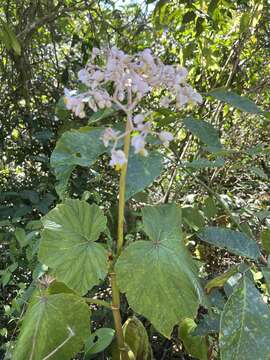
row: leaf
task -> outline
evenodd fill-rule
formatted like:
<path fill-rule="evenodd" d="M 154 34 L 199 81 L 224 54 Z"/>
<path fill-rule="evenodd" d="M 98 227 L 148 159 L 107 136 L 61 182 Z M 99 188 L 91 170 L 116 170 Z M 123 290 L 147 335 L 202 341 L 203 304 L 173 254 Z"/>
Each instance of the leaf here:
<path fill-rule="evenodd" d="M 148 235 L 151 240 L 143 240 L 130 244 L 124 251 L 117 261 L 116 266 L 117 281 L 121 290 L 126 293 L 127 298 L 130 305 L 136 312 L 143 315 L 151 321 L 155 328 L 165 336 L 170 337 L 173 326 L 182 320 L 187 317 L 192 318 L 196 316 L 199 304 L 204 303 L 203 291 L 197 276 L 197 268 L 183 241 L 181 229 L 181 212 L 174 204 L 151 207 L 147 207 L 143 209 L 143 226 L 144 232 Z"/>
<path fill-rule="evenodd" d="M 216 207 L 215 202 L 212 197 L 209 196 L 206 200 L 205 199 L 203 211 L 206 217 L 209 219 L 213 218 L 217 213 L 218 212 L 218 208 Z"/>
<path fill-rule="evenodd" d="M 126 182 L 126 200 L 137 193 L 143 190 L 153 182 L 161 173 L 163 169 L 162 155 L 157 152 L 151 152 L 145 157 L 138 154 L 134 154 L 134 152 L 132 152 L 129 157 L 128 164 Z"/>
<path fill-rule="evenodd" d="M 193 357 L 200 360 L 208 360 L 208 348 L 205 337 L 201 336 L 196 336 L 192 335 L 193 331 L 196 329 L 196 324 L 194 320 L 192 319 L 186 319 L 181 322 L 179 332 L 179 336 L 182 341 L 184 345 L 185 351 Z"/>
<path fill-rule="evenodd" d="M 146 330 L 140 320 L 134 316 L 128 319 L 127 319 L 123 326 L 123 330 L 124 340 L 127 345 L 132 352 L 133 357 L 136 359 L 145 360 L 149 360 L 153 359 L 152 349 L 151 348 Z"/>
<path fill-rule="evenodd" d="M 237 266 L 232 266 L 229 270 L 216 277 L 208 282 L 207 283 L 205 287 L 206 292 L 208 293 L 215 288 L 222 288 L 228 280 L 230 277 L 239 272 L 239 267 Z"/>
<path fill-rule="evenodd" d="M 0 18 L 0 22 L 2 26 L 1 36 L 0 37 L 5 44 L 8 50 L 12 47 L 15 53 L 19 56 L 21 55 L 21 47 L 20 43 L 17 38 L 15 33 L 14 32 L 8 25 L 8 24 L 1 19 Z"/>
<path fill-rule="evenodd" d="M 242 33 L 246 32 L 247 29 L 248 31 L 250 19 L 250 15 L 249 12 L 246 12 L 242 14 L 240 21 L 240 33 Z"/>
<path fill-rule="evenodd" d="M 219 333 L 220 325 L 220 317 L 219 315 L 215 313 L 210 313 L 212 314 L 207 314 L 200 319 L 199 322 L 192 332 L 193 337 L 194 336 L 205 336 L 209 334 L 212 334 Z"/>
<path fill-rule="evenodd" d="M 263 247 L 267 253 L 268 254 L 270 254 L 270 228 L 263 230 L 261 234 L 261 240 Z"/>
<path fill-rule="evenodd" d="M 197 208 L 191 207 L 183 207 L 182 209 L 182 213 L 183 221 L 192 229 L 196 231 L 205 226 L 205 221 L 203 216 Z"/>
<path fill-rule="evenodd" d="M 211 90 L 208 94 L 208 95 L 213 97 L 218 100 L 222 101 L 242 111 L 250 113 L 255 114 L 263 115 L 264 112 L 252 101 L 246 97 L 245 96 L 241 96 L 235 93 L 236 92 L 229 91 L 224 88 L 218 88 Z"/>
<path fill-rule="evenodd" d="M 88 122 L 92 124 L 93 123 L 97 122 L 103 119 L 110 117 L 118 111 L 118 108 L 116 107 L 112 107 L 108 108 L 102 109 L 98 111 L 93 113 L 90 117 L 88 121 Z"/>
<path fill-rule="evenodd" d="M 261 268 L 261 270 L 263 274 L 265 281 L 268 292 L 270 295 L 270 269 L 266 268 Z"/>
<path fill-rule="evenodd" d="M 65 132 L 58 141 L 51 157 L 51 165 L 54 169 L 58 184 L 56 189 L 60 197 L 63 198 L 71 172 L 72 172 L 76 165 L 85 166 L 91 166 L 101 154 L 107 150 L 106 149 L 100 139 L 103 129 L 97 128 L 84 127 L 77 130 L 73 130 Z"/>
<path fill-rule="evenodd" d="M 217 159 L 213 161 L 203 158 L 199 158 L 201 159 L 192 160 L 194 161 L 184 163 L 184 166 L 188 168 L 200 169 L 209 168 L 222 167 L 225 165 L 225 161 L 222 159 Z"/>
<path fill-rule="evenodd" d="M 35 304 L 28 309 L 24 317 L 22 326 L 12 359 L 17 360 L 31 359 L 36 360 L 42 360 L 51 353 L 58 347 L 59 348 L 54 355 L 50 356 L 50 360 L 69 360 L 75 356 L 81 349 L 85 340 L 89 336 L 90 318 L 90 313 L 87 305 L 83 299 L 71 294 L 57 294 L 48 296 L 40 296 Z"/>
<path fill-rule="evenodd" d="M 264 360 L 268 359 L 270 352 L 270 312 L 268 306 L 264 303 L 260 294 L 253 284 L 251 280 L 244 276 L 235 288 L 232 294 L 228 300 L 222 313 L 221 319 L 220 342 L 221 360 Z"/>
<path fill-rule="evenodd" d="M 16 228 L 15 232 L 14 233 L 15 236 L 17 241 L 19 242 L 21 248 L 25 247 L 26 246 L 28 242 L 28 238 L 27 237 L 24 229 L 20 228 Z"/>
<path fill-rule="evenodd" d="M 42 233 L 39 255 L 39 260 L 53 269 L 53 273 L 56 277 L 58 281 L 64 282 L 67 286 L 83 295 L 94 286 L 104 279 L 107 273 L 107 255 L 106 251 L 102 245 L 95 242 L 99 237 L 100 233 L 106 229 L 106 218 L 98 206 L 94 204 L 90 206 L 87 202 L 78 200 L 67 199 L 64 203 L 57 206 L 46 215 L 43 220 L 44 229 Z"/>
<path fill-rule="evenodd" d="M 205 144 L 211 147 L 218 148 L 218 149 L 222 148 L 219 137 L 219 133 L 217 129 L 216 129 L 209 123 L 205 121 L 201 120 L 196 120 L 190 117 L 183 119 L 183 122 L 186 128 L 191 131 L 192 134 L 197 137 Z"/>
<path fill-rule="evenodd" d="M 233 253 L 240 256 L 245 256 L 250 258 L 256 260 L 261 256 L 260 251 L 258 246 L 255 241 L 254 241 L 241 232 L 235 231 L 226 228 L 208 227 L 198 233 L 198 235 L 201 240 L 221 248 L 224 248 Z"/>
<path fill-rule="evenodd" d="M 115 330 L 110 328 L 100 328 L 90 335 L 85 344 L 85 354 L 84 359 L 88 359 L 89 355 L 101 352 L 107 348 L 109 346 L 113 339 L 115 332 Z"/>

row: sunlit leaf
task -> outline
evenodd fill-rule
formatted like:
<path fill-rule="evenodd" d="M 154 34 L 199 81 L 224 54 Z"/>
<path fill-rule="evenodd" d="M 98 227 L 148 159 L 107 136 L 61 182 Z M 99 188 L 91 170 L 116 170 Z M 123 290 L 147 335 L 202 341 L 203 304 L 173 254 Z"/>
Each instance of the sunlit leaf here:
<path fill-rule="evenodd" d="M 150 239 L 138 241 L 129 245 L 118 259 L 116 266 L 117 279 L 120 289 L 125 292 L 130 306 L 137 312 L 143 315 L 149 319 L 159 332 L 169 338 L 174 325 L 178 323 L 186 317 L 195 318 L 199 304 L 205 303 L 203 292 L 197 274 L 197 268 L 192 258 L 184 244 L 181 231 L 181 211 L 173 204 L 160 206 L 143 208 L 143 229 Z"/>

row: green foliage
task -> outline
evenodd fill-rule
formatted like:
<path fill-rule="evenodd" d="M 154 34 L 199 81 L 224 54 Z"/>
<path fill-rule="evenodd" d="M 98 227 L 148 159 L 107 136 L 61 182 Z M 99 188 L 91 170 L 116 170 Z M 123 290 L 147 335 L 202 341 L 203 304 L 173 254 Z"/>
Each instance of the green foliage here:
<path fill-rule="evenodd" d="M 235 254 L 248 257 L 257 261 L 260 256 L 260 251 L 258 246 L 256 242 L 248 237 L 243 233 L 224 228 L 208 227 L 200 231 L 198 235 L 201 240 L 222 248 L 224 248 Z"/>
<path fill-rule="evenodd" d="M 139 319 L 134 316 L 131 318 L 127 319 L 123 326 L 123 333 L 125 342 L 128 346 L 130 350 L 129 353 L 130 358 L 145 360 L 152 360 L 153 358 L 152 350 L 148 339 L 148 335 L 143 325 Z"/>
<path fill-rule="evenodd" d="M 161 174 L 163 167 L 162 156 L 157 152 L 150 152 L 147 157 L 143 157 L 137 154 L 132 153 L 129 158 L 128 164 L 126 184 L 126 200 L 137 193 L 143 190 L 148 186 Z"/>
<path fill-rule="evenodd" d="M 180 338 L 183 342 L 185 349 L 185 351 L 191 355 L 193 357 L 200 360 L 208 360 L 208 348 L 205 337 L 192 335 L 194 331 L 196 328 L 196 324 L 193 319 L 186 319 L 181 322 L 179 332 L 179 336 Z"/>
<path fill-rule="evenodd" d="M 64 282 L 71 288 L 83 295 L 94 286 L 98 284 L 105 278 L 108 268 L 107 257 L 107 253 L 102 244 L 96 242 L 101 234 L 106 228 L 106 219 L 102 212 L 96 204 L 90 205 L 84 201 L 68 199 L 64 203 L 59 205 L 48 213 L 43 219 L 44 231 L 43 229 L 39 255 L 40 261 L 46 263 L 53 271 L 58 280 Z"/>
<path fill-rule="evenodd" d="M 115 332 L 113 329 L 109 328 L 100 328 L 90 335 L 85 344 L 85 352 L 84 359 L 86 360 L 92 357 L 90 356 L 92 355 L 101 352 L 109 346 L 114 336 Z"/>
<path fill-rule="evenodd" d="M 250 360 L 255 358 L 263 360 L 268 358 L 270 353 L 270 333 L 269 329 L 270 311 L 267 305 L 263 301 L 259 292 L 248 278 L 244 276 L 235 287 L 234 291 L 226 304 L 221 319 L 220 338 L 221 360 L 231 359 L 244 360 Z"/>
<path fill-rule="evenodd" d="M 29 357 L 36 360 L 42 360 L 51 354 L 50 359 L 59 360 L 69 360 L 81 349 L 85 340 L 89 334 L 89 309 L 82 299 L 76 296 L 69 294 L 55 294 L 57 295 L 43 296 L 41 295 L 36 303 L 30 307 L 25 315 L 23 324 L 15 351 L 12 358 L 15 360 L 29 359 Z"/>
<path fill-rule="evenodd" d="M 129 245 L 118 259 L 116 266 L 116 270 L 118 282 L 120 289 L 125 292 L 130 306 L 137 312 L 148 318 L 159 332 L 169 338 L 174 325 L 186 317 L 195 318 L 199 304 L 204 304 L 205 302 L 202 289 L 197 275 L 197 268 L 183 242 L 180 226 L 181 226 L 181 212 L 174 204 L 168 205 L 152 207 L 147 207 L 143 209 L 143 229 L 150 240 L 141 240 Z"/>

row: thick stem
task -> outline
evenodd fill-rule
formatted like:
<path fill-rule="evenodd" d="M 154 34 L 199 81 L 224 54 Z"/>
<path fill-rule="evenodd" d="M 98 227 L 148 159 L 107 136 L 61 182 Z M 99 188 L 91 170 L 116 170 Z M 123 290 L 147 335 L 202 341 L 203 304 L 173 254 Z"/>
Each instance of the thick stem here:
<path fill-rule="evenodd" d="M 111 309 L 112 309 L 115 327 L 117 342 L 121 360 L 129 360 L 128 351 L 125 345 L 123 333 L 122 328 L 122 324 L 120 310 L 120 293 L 116 283 L 116 276 L 115 272 L 111 272 L 110 275 L 111 282 L 112 296 L 112 304 Z"/>
<path fill-rule="evenodd" d="M 128 351 L 125 345 L 123 333 L 122 328 L 122 324 L 120 310 L 120 293 L 116 281 L 116 275 L 113 270 L 110 274 L 112 294 L 112 310 L 114 319 L 117 341 L 121 360 L 129 360 Z M 122 167 L 121 171 L 119 187 L 119 199 L 118 222 L 118 230 L 117 251 L 117 255 L 120 256 L 122 252 L 124 237 L 124 218 L 125 196 L 126 183 L 127 163 Z M 130 144 L 130 134 L 132 127 L 131 113 L 129 112 L 127 115 L 127 122 L 124 141 L 124 151 L 127 161 L 128 159 Z"/>
<path fill-rule="evenodd" d="M 127 162 L 122 168 L 120 178 L 119 200 L 118 217 L 118 231 L 117 252 L 118 256 L 121 254 L 123 246 L 124 236 L 124 218 L 125 198 L 126 180 L 127 166 Z M 127 159 L 128 159 L 130 144 L 130 133 L 132 128 L 132 124 L 131 115 L 129 112 L 127 117 L 126 132 L 125 130 L 126 134 L 124 141 L 124 151 L 126 158 Z"/>

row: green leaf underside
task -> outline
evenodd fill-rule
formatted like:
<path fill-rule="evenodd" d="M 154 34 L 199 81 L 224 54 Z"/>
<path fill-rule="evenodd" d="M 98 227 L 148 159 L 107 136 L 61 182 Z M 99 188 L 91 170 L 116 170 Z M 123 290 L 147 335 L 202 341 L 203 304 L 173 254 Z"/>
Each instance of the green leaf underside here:
<path fill-rule="evenodd" d="M 209 123 L 205 121 L 201 120 L 196 120 L 190 117 L 183 119 L 183 122 L 186 128 L 191 131 L 191 133 L 197 137 L 205 144 L 211 147 L 221 149 L 222 147 L 221 142 L 220 144 L 219 134 L 218 130 L 215 128 Z"/>
<path fill-rule="evenodd" d="M 110 328 L 100 328 L 90 335 L 89 339 L 87 339 L 85 347 L 85 355 L 88 355 L 98 353 L 102 351 L 108 347 L 112 341 L 115 333 L 115 330 Z"/>
<path fill-rule="evenodd" d="M 15 360 L 42 360 L 58 347 L 66 340 L 66 342 L 55 354 L 50 357 L 50 360 L 69 360 L 79 352 L 83 345 L 85 340 L 89 336 L 90 320 L 90 313 L 87 304 L 80 298 L 71 294 L 57 294 L 42 298 L 26 312 L 21 330 L 12 359 Z M 75 334 L 67 340 L 71 333 L 69 329 Z"/>
<path fill-rule="evenodd" d="M 181 223 L 181 212 L 174 204 L 151 207 L 147 207 L 143 209 L 143 220 L 144 230 L 151 240 L 142 241 L 138 241 L 128 246 L 117 261 L 116 268 L 117 278 L 118 284 L 121 290 L 126 293 L 130 306 L 137 312 L 148 318 L 156 328 L 160 332 L 167 337 L 170 337 L 173 326 L 186 317 L 192 318 L 196 316 L 198 305 L 204 303 L 203 291 L 196 275 L 197 268 L 183 242 L 182 235 L 180 227 Z"/>
<path fill-rule="evenodd" d="M 179 330 L 179 336 L 183 343 L 186 352 L 195 358 L 201 360 L 208 360 L 208 348 L 205 337 L 201 336 L 194 336 L 193 333 L 197 326 L 194 320 L 192 319 L 186 319 L 181 322 Z"/>
<path fill-rule="evenodd" d="M 260 257 L 260 251 L 258 246 L 255 241 L 254 241 L 248 237 L 243 233 L 225 228 L 207 227 L 198 233 L 198 235 L 201 240 L 221 248 L 224 248 L 233 253 L 240 256 L 245 256 L 250 258 L 256 260 Z"/>
<path fill-rule="evenodd" d="M 268 306 L 264 303 L 260 294 L 251 281 L 247 277 L 243 277 L 234 290 L 226 304 L 221 317 L 220 344 L 221 356 L 221 360 L 268 360 L 270 353 L 270 312 Z"/>
<path fill-rule="evenodd" d="M 54 169 L 58 184 L 56 189 L 60 197 L 63 197 L 66 190 L 69 178 L 73 170 L 77 166 L 91 166 L 96 161 L 97 157 L 107 150 L 100 139 L 100 137 L 104 129 L 98 128 L 94 129 L 89 127 L 84 127 L 77 130 L 73 130 L 65 132 L 58 141 L 51 157 L 51 165 Z"/>
<path fill-rule="evenodd" d="M 48 213 L 43 219 L 44 229 L 42 235 L 39 256 L 40 261 L 52 268 L 57 280 L 63 282 L 72 289 L 83 295 L 94 286 L 104 279 L 107 273 L 108 268 L 106 251 L 102 245 L 96 242 L 101 232 L 106 229 L 106 218 L 98 206 L 94 204 L 90 206 L 87 202 L 78 200 L 67 199 L 64 203 L 59 205 Z"/>
<path fill-rule="evenodd" d="M 263 114 L 263 111 L 252 101 L 246 97 L 238 95 L 237 93 L 230 91 L 229 91 L 224 88 L 218 88 L 209 92 L 208 94 L 216 99 L 224 102 L 242 111 L 254 114 Z"/>
<path fill-rule="evenodd" d="M 133 195 L 141 191 L 151 184 L 161 173 L 163 169 L 163 161 L 162 155 L 157 152 L 149 152 L 148 156 L 145 157 L 138 154 L 134 154 L 134 152 L 132 152 L 129 157 L 128 164 L 126 182 L 126 201 Z"/>

